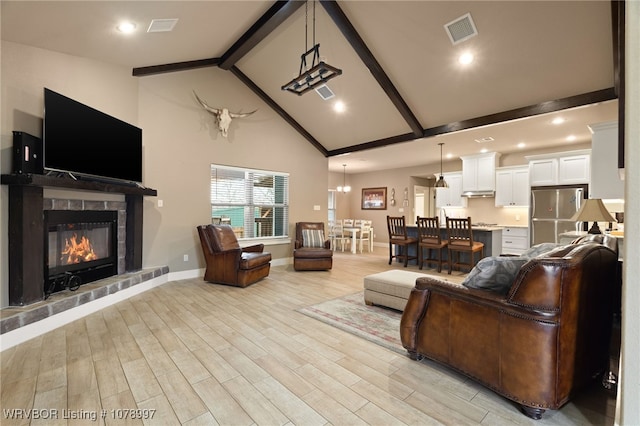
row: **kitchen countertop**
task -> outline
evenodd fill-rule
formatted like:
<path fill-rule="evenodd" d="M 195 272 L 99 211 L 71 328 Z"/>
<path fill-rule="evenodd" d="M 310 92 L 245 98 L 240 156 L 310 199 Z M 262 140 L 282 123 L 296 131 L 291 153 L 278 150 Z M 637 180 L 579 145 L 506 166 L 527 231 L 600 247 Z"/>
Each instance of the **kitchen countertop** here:
<path fill-rule="evenodd" d="M 472 224 L 472 230 L 477 231 L 484 231 L 489 232 L 496 231 L 500 231 L 504 229 L 504 226 L 497 225 L 485 226 L 473 226 Z M 408 229 L 409 227 L 413 228 L 417 228 L 417 224 L 413 224 L 411 225 L 407 225 Z M 446 230 L 446 226 L 440 226 L 440 229 Z"/>

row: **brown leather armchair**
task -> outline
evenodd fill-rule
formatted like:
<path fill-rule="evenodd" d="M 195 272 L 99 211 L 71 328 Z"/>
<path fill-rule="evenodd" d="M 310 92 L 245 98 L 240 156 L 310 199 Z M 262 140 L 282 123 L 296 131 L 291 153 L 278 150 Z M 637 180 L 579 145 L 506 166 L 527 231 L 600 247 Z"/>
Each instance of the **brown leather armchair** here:
<path fill-rule="evenodd" d="M 520 409 L 528 416 L 538 420 L 546 409 L 557 409 L 566 403 L 576 391 L 608 369 L 612 316 L 612 302 L 618 254 L 608 246 L 614 246 L 609 236 L 602 236 L 603 244 L 591 241 L 582 241 L 558 248 L 528 261 L 519 270 L 507 294 L 455 285 L 430 277 L 417 279 L 401 319 L 401 341 L 412 359 L 430 358 L 456 370 L 520 405 Z"/>
<path fill-rule="evenodd" d="M 206 262 L 206 269 L 204 277 L 207 282 L 243 287 L 250 285 L 269 275 L 271 256 L 270 252 L 264 252 L 264 244 L 259 244 L 241 248 L 231 226 L 227 225 L 202 225 L 197 227 L 198 232 Z"/>
<path fill-rule="evenodd" d="M 296 225 L 296 238 L 294 243 L 293 260 L 294 269 L 297 271 L 306 270 L 328 270 L 332 268 L 332 260 L 333 252 L 331 248 L 330 240 L 326 238 L 324 231 L 324 222 L 298 222 Z M 305 242 L 305 233 L 307 234 L 306 243 Z"/>

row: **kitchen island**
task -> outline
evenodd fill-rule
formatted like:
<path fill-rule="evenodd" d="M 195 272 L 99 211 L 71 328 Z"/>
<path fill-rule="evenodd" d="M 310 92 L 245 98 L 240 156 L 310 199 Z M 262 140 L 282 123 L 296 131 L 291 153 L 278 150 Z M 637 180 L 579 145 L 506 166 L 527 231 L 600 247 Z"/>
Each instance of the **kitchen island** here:
<path fill-rule="evenodd" d="M 502 227 L 498 226 L 472 226 L 473 236 L 474 241 L 482 242 L 484 245 L 484 257 L 493 256 L 500 256 L 502 249 Z M 407 225 L 407 234 L 411 237 L 418 237 L 417 225 Z M 441 238 L 445 241 L 447 238 L 447 231 L 446 227 L 441 227 Z M 442 249 L 442 258 L 445 262 L 448 258 L 448 253 L 446 249 Z M 416 252 L 415 247 L 409 247 L 409 256 L 415 256 Z M 461 254 L 461 258 L 464 262 L 465 260 L 466 253 Z M 411 261 L 410 263 L 415 265 L 417 261 Z M 400 247 L 395 247 L 396 254 Z"/>

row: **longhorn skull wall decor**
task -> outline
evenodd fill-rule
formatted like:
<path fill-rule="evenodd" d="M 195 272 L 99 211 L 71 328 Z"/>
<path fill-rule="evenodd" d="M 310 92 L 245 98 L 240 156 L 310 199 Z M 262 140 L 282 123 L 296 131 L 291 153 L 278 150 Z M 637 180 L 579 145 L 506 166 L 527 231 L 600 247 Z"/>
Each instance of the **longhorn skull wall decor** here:
<path fill-rule="evenodd" d="M 226 108 L 215 108 L 211 107 L 204 101 L 199 98 L 195 91 L 193 92 L 197 100 L 204 109 L 215 117 L 216 124 L 223 137 L 228 138 L 228 130 L 231 123 L 232 119 L 237 118 L 241 118 L 246 117 L 256 112 L 257 110 L 252 111 L 247 113 L 235 113 L 231 112 Z"/>

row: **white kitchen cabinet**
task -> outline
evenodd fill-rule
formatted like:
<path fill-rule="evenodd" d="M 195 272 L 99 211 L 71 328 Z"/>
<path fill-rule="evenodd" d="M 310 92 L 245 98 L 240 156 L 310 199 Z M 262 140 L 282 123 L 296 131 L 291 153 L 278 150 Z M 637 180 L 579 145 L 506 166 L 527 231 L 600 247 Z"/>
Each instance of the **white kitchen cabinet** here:
<path fill-rule="evenodd" d="M 462 197 L 462 172 L 456 172 L 454 173 L 443 173 L 444 178 L 449 186 L 448 188 L 436 188 L 436 208 L 457 207 L 467 207 L 467 198 Z M 435 177 L 438 178 L 439 174 Z"/>
<path fill-rule="evenodd" d="M 558 162 L 557 158 L 550 158 L 546 159 L 530 160 L 529 166 L 530 186 L 540 186 L 557 185 L 557 180 Z"/>
<path fill-rule="evenodd" d="M 522 227 L 504 227 L 502 233 L 502 254 L 520 255 L 526 251 L 529 247 L 529 243 L 528 228 Z"/>
<path fill-rule="evenodd" d="M 590 154 L 582 154 L 580 155 L 564 156 L 559 158 L 558 165 L 558 185 L 573 184 L 578 184 L 589 183 L 590 177 Z"/>
<path fill-rule="evenodd" d="M 531 187 L 539 186 L 565 185 L 590 183 L 590 166 L 591 150 L 579 150 L 575 151 L 528 156 L 524 157 L 529 161 L 529 175 Z"/>
<path fill-rule="evenodd" d="M 516 167 L 507 167 L 496 169 L 496 183 L 495 204 L 497 207 L 506 206 L 529 206 L 529 200 L 530 191 L 529 182 L 529 166 L 518 166 Z"/>
<path fill-rule="evenodd" d="M 495 171 L 500 154 L 495 152 L 476 155 L 460 157 L 463 163 L 462 178 L 462 193 L 468 192 L 491 191 L 495 191 Z"/>
<path fill-rule="evenodd" d="M 592 133 L 591 175 L 589 192 L 590 198 L 609 199 L 624 199 L 624 182 L 620 177 L 618 166 L 618 122 L 606 122 L 588 126 Z"/>

